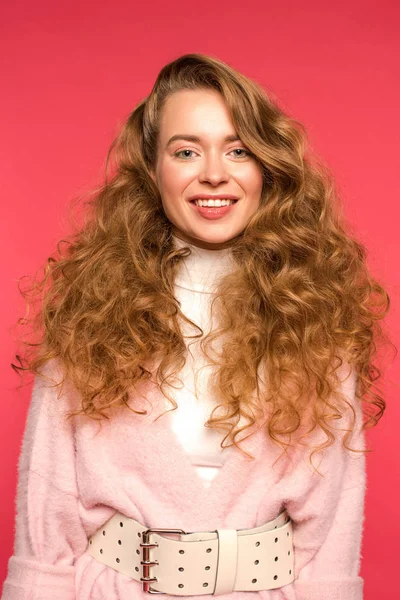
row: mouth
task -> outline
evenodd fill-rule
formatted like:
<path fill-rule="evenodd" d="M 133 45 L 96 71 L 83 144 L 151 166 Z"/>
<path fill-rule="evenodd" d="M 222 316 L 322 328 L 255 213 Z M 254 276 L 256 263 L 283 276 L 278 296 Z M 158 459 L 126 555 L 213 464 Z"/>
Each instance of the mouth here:
<path fill-rule="evenodd" d="M 228 215 L 234 213 L 234 207 L 238 202 L 239 198 L 226 199 L 220 198 L 212 200 L 218 200 L 217 204 L 214 203 L 209 205 L 207 204 L 202 205 L 196 201 L 207 200 L 205 199 L 195 199 L 189 201 L 190 204 L 192 204 L 193 210 L 200 218 L 210 220 L 215 220 L 223 218 Z M 219 202 L 225 200 L 230 200 L 223 204 Z"/>
<path fill-rule="evenodd" d="M 194 199 L 189 201 L 190 203 L 195 205 L 200 206 L 197 202 L 199 200 L 205 200 L 203 199 Z M 230 200 L 230 204 L 234 204 L 238 202 L 239 199 L 229 199 L 229 198 L 226 200 Z"/>

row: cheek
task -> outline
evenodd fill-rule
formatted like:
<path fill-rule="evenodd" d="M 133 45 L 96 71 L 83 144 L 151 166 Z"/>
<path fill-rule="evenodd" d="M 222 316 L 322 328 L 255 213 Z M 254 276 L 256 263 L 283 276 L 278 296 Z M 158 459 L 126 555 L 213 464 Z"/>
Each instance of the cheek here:
<path fill-rule="evenodd" d="M 255 196 L 259 198 L 261 194 L 263 182 L 263 178 L 261 170 L 255 165 L 251 165 L 247 170 L 242 173 L 242 183 L 247 192 L 248 196 Z"/>
<path fill-rule="evenodd" d="M 159 166 L 158 176 L 161 192 L 165 195 L 175 194 L 182 190 L 190 179 L 190 174 L 188 169 L 178 168 L 180 166 L 167 162 Z"/>

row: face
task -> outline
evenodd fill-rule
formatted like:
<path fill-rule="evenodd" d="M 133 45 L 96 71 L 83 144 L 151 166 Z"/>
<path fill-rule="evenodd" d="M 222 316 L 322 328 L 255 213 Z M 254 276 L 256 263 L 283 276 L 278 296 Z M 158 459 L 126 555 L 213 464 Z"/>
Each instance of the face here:
<path fill-rule="evenodd" d="M 220 249 L 229 246 L 234 238 L 242 232 L 259 205 L 262 187 L 262 171 L 260 166 L 238 138 L 222 96 L 215 90 L 182 90 L 169 96 L 162 110 L 155 171 L 150 173 L 159 190 L 166 215 L 173 227 L 173 231 L 176 236 L 197 246 L 209 249 Z M 200 195 L 238 198 L 229 208 L 198 208 L 190 199 Z"/>

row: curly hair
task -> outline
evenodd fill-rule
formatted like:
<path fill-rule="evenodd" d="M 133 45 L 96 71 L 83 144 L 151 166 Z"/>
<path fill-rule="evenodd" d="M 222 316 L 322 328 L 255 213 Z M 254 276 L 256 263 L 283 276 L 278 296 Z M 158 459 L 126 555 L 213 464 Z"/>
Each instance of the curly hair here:
<path fill-rule="evenodd" d="M 118 131 L 107 155 L 104 183 L 89 192 L 82 223 L 57 244 L 57 251 L 47 259 L 41 277 L 37 271 L 32 286 L 20 291 L 28 304 L 27 316 L 19 323 L 32 326 L 34 340 L 23 341 L 24 351 L 16 354 L 15 370 L 41 374 L 41 366 L 55 358 L 79 394 L 81 405 L 75 413 L 102 420 L 118 407 L 136 411 L 131 389 L 153 377 L 175 410 L 178 406 L 168 391 L 185 363 L 187 348 L 180 329 L 181 318 L 196 329 L 202 350 L 216 368 L 212 383 L 218 402 L 205 426 L 228 431 L 221 445 L 227 440 L 239 448 L 236 436 L 266 415 L 265 426 L 271 439 L 286 450 L 316 429 L 326 434 L 326 442 L 312 447 L 313 453 L 333 444 L 337 430 L 331 423 L 352 411 L 353 420 L 342 442 L 345 448 L 356 423 L 354 407 L 339 390 L 338 372 L 348 363 L 357 375 L 356 401 L 366 401 L 363 428 L 376 425 L 386 408 L 385 400 L 371 388 L 382 372 L 373 362 L 378 340 L 389 340 L 379 322 L 387 314 L 390 302 L 387 291 L 367 270 L 365 246 L 348 231 L 332 174 L 309 147 L 304 126 L 281 110 L 276 100 L 257 83 L 218 59 L 202 54 L 185 54 L 162 68 L 149 95 L 139 102 Z M 220 326 L 205 337 L 201 328 L 184 316 L 174 295 L 174 274 L 191 249 L 174 247 L 172 225 L 164 213 L 160 193 L 150 174 L 157 161 L 157 143 L 164 102 L 175 91 L 215 89 L 222 95 L 239 138 L 262 168 L 263 184 L 259 208 L 231 247 L 235 268 L 221 279 L 213 301 Z M 39 308 L 28 318 L 34 300 L 39 299 Z M 218 352 L 212 345 L 216 339 L 224 341 Z M 268 383 L 262 387 L 262 373 Z M 241 417 L 248 423 L 240 427 Z"/>

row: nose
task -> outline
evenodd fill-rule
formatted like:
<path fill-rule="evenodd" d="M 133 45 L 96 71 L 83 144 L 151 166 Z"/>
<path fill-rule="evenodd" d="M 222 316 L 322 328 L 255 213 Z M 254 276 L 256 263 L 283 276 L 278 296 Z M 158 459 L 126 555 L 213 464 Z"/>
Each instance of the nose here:
<path fill-rule="evenodd" d="M 222 157 L 213 155 L 214 156 L 209 155 L 209 156 L 205 158 L 202 167 L 199 177 L 199 181 L 209 183 L 215 186 L 223 182 L 227 182 L 229 178 L 226 166 L 223 161 Z"/>

